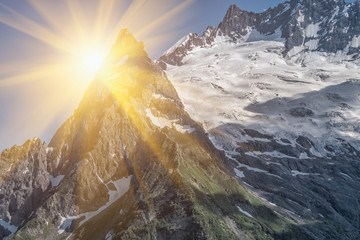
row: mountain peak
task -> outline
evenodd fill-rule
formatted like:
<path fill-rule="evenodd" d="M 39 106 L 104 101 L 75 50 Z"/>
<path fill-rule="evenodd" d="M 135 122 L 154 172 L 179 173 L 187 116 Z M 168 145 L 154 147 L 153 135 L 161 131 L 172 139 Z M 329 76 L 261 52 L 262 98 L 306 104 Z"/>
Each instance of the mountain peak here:
<path fill-rule="evenodd" d="M 127 50 L 128 53 L 131 53 L 135 48 L 135 47 L 139 49 L 137 50 L 144 50 L 144 46 L 143 42 L 138 42 L 133 35 L 126 27 L 119 32 L 116 42 L 114 46 L 116 46 L 118 45 L 123 48 Z M 130 46 L 130 50 L 129 48 Z"/>
<path fill-rule="evenodd" d="M 336 54 L 336 60 L 354 61 L 360 58 L 359 40 L 360 30 L 359 26 L 360 22 L 359 0 L 353 3 L 347 3 L 343 0 L 292 0 L 280 4 L 261 13 L 257 13 L 245 11 L 233 4 L 228 9 L 223 19 L 216 29 L 210 30 L 213 34 L 210 39 L 206 33 L 202 36 L 195 36 L 189 35 L 180 43 L 178 43 L 159 58 L 164 68 L 166 63 L 174 65 L 182 65 L 184 57 L 196 47 L 211 47 L 215 44 L 224 43 L 233 43 L 257 41 L 261 40 L 272 41 L 279 41 L 284 42 L 284 46 L 283 55 L 296 61 L 301 62 L 306 61 L 306 56 L 312 52 L 316 52 L 321 55 L 326 55 L 329 60 L 334 59 L 331 55 Z"/>
<path fill-rule="evenodd" d="M 115 43 L 111 49 L 109 54 L 105 60 L 105 64 L 108 65 L 108 64 L 113 65 L 116 61 L 118 62 L 125 57 L 128 59 L 141 58 L 148 58 L 148 55 L 144 48 L 144 43 L 142 42 L 138 42 L 130 31 L 126 28 L 120 31 L 118 35 L 117 39 Z"/>

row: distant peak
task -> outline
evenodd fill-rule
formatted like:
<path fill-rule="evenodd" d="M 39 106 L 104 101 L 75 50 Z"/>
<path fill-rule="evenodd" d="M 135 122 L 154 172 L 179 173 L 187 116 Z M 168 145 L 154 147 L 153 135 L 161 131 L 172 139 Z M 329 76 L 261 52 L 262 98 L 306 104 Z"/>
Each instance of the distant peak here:
<path fill-rule="evenodd" d="M 229 8 L 229 10 L 238 9 L 240 9 L 237 5 L 233 4 L 231 4 Z"/>

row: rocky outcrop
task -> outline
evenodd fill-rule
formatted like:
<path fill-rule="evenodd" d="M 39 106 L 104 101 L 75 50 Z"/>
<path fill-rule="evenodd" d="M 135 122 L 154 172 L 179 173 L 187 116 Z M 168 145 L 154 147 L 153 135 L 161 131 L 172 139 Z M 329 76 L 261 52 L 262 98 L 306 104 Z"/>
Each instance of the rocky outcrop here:
<path fill-rule="evenodd" d="M 45 143 L 42 143 L 37 137 L 32 140 L 29 140 L 21 146 L 15 146 L 2 152 L 0 158 L 1 165 L 0 169 L 1 177 L 0 200 L 0 238 L 3 238 L 16 231 L 18 227 L 24 223 L 24 219 L 28 218 L 34 213 L 34 209 L 38 208 L 49 194 L 51 187 L 52 175 L 48 170 L 47 153 L 48 149 Z"/>

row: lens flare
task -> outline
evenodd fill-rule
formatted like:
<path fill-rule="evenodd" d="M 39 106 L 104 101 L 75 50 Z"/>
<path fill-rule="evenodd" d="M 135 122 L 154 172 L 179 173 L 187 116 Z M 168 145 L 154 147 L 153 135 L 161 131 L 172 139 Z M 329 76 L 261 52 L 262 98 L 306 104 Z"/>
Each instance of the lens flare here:
<path fill-rule="evenodd" d="M 90 53 L 86 55 L 85 56 L 85 67 L 90 70 L 95 69 L 93 70 L 97 70 L 99 67 L 102 61 L 102 59 L 98 53 L 94 52 L 95 53 Z"/>
<path fill-rule="evenodd" d="M 8 95 L 14 96 L 18 93 L 18 98 L 32 100 L 7 110 L 7 120 L 2 122 L 0 129 L 1 135 L 0 146 L 4 140 L 8 146 L 24 141 L 34 136 L 40 136 L 46 140 L 52 135 L 43 135 L 57 129 L 58 125 L 54 125 L 54 118 L 63 121 L 70 115 L 79 103 L 84 92 L 97 73 L 101 68 L 102 62 L 115 42 L 121 29 L 128 28 L 137 38 L 142 40 L 150 54 L 156 52 L 163 48 L 165 43 L 174 42 L 180 37 L 179 33 L 182 21 L 186 22 L 185 17 L 180 17 L 195 0 L 178 0 L 174 1 L 156 0 L 136 0 L 132 1 L 96 0 L 58 1 L 36 0 L 29 0 L 24 6 L 10 3 L 0 3 L 0 24 L 17 33 L 17 39 L 11 43 L 11 53 L 18 51 L 19 57 L 15 63 L 6 59 L 6 63 L 1 63 L 0 74 L 0 96 L 5 96 L 9 89 L 24 89 L 24 91 Z M 28 117 L 19 116 L 29 110 L 29 106 L 41 106 L 45 101 L 46 107 L 35 115 L 41 116 L 46 108 L 46 116 L 39 121 L 27 121 Z M 28 126 L 19 135 L 7 126 Z M 16 125 L 12 119 L 19 119 Z M 4 101 L 14 101 L 13 97 Z M 28 91 L 30 86 L 35 91 Z"/>
<path fill-rule="evenodd" d="M 86 85 L 88 85 L 93 78 L 94 78 L 96 74 L 100 69 L 101 65 L 103 62 L 107 52 L 98 45 L 99 46 L 91 46 L 78 51 L 76 54 L 77 55 L 76 62 L 72 63 L 76 66 L 75 71 L 77 68 L 79 73 L 78 73 L 80 77 L 79 81 Z"/>

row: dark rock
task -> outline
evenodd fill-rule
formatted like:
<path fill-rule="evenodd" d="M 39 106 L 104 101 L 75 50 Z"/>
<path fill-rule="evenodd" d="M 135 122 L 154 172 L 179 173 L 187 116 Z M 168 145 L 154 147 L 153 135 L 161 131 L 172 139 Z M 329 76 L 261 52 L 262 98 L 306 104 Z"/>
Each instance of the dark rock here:
<path fill-rule="evenodd" d="M 296 108 L 291 108 L 290 110 L 290 114 L 295 117 L 302 117 L 313 116 L 314 114 L 314 112 L 310 109 L 303 107 L 294 107 Z"/>

